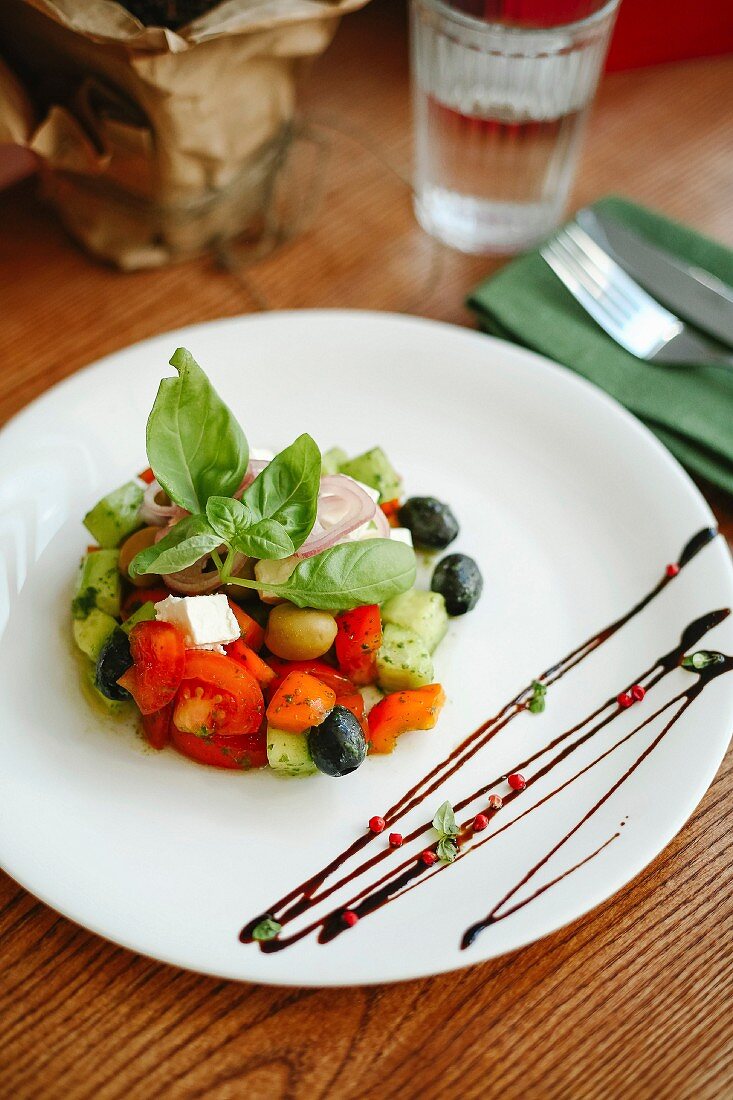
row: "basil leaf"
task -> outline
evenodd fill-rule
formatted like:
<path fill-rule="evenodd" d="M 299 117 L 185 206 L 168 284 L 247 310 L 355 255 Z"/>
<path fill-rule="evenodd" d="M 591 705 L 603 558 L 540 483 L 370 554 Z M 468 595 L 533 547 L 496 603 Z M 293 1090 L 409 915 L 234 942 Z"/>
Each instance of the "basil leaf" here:
<path fill-rule="evenodd" d="M 252 932 L 252 938 L 259 942 L 268 941 L 275 938 L 281 930 L 282 926 L 279 922 L 271 918 L 265 918 L 258 923 Z"/>
<path fill-rule="evenodd" d="M 238 539 L 234 545 L 237 550 L 250 556 L 262 559 L 280 560 L 290 556 L 295 552 L 295 546 L 288 532 L 283 525 L 274 519 L 262 519 L 247 530 L 244 536 Z"/>
<path fill-rule="evenodd" d="M 392 596 L 407 590 L 414 585 L 416 570 L 414 550 L 404 543 L 383 539 L 372 539 L 361 542 L 340 544 L 301 562 L 284 584 L 260 586 L 268 593 L 281 596 L 298 606 L 334 610 L 349 609 L 359 605 L 382 603 Z"/>
<path fill-rule="evenodd" d="M 443 837 L 453 837 L 457 835 L 459 831 L 454 812 L 450 802 L 446 800 L 438 809 L 432 821 L 433 828 Z"/>
<path fill-rule="evenodd" d="M 170 360 L 180 377 L 162 379 L 147 425 L 147 449 L 148 459 L 158 481 L 175 503 L 193 513 L 202 513 L 210 496 L 217 494 L 224 496 L 231 495 L 238 489 L 248 465 L 249 449 L 244 433 L 228 407 L 222 402 L 203 371 L 186 349 L 179 348 Z"/>
<path fill-rule="evenodd" d="M 238 500 L 230 497 L 213 496 L 206 502 L 206 517 L 212 529 L 220 536 L 222 541 L 232 546 L 239 537 L 245 534 L 252 521 L 252 516 L 250 510 Z"/>
<path fill-rule="evenodd" d="M 206 514 L 211 526 L 232 549 L 251 557 L 279 560 L 292 555 L 295 549 L 292 540 L 284 526 L 275 519 L 264 519 L 254 522 L 249 508 L 236 499 L 221 497 L 211 497 L 207 503 Z"/>
<path fill-rule="evenodd" d="M 165 537 L 157 543 L 139 553 L 130 564 L 129 569 L 131 575 L 176 573 L 188 567 L 220 546 L 222 539 L 211 528 L 204 516 L 189 516 L 177 523 Z"/>
<path fill-rule="evenodd" d="M 446 863 L 452 863 L 455 859 L 458 851 L 456 842 L 454 838 L 450 836 L 444 836 L 439 841 L 436 848 L 436 852 L 441 862 Z"/>
<path fill-rule="evenodd" d="M 310 435 L 304 433 L 291 445 L 276 456 L 245 491 L 241 499 L 248 505 L 256 519 L 272 519 L 287 530 L 294 546 L 290 553 L 302 545 L 313 527 L 316 520 L 321 471 L 321 457 L 319 449 Z"/>

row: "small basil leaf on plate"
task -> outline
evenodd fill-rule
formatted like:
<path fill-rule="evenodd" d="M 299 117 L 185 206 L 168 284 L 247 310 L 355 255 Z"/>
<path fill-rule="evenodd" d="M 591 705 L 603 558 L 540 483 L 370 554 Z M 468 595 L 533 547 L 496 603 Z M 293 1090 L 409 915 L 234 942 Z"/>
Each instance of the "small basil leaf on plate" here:
<path fill-rule="evenodd" d="M 169 362 L 178 372 L 178 377 L 162 379 L 147 425 L 147 449 L 148 459 L 158 481 L 175 503 L 193 513 L 202 513 L 210 495 L 232 496 L 242 482 L 249 461 L 249 450 L 246 438 L 235 417 L 219 397 L 203 371 L 187 350 L 179 347 Z"/>
<path fill-rule="evenodd" d="M 252 522 L 252 515 L 249 509 L 238 500 L 230 497 L 211 496 L 206 503 L 206 517 L 212 529 L 221 536 L 221 540 L 231 546 L 236 540 L 245 535 Z"/>
<path fill-rule="evenodd" d="M 222 539 L 212 529 L 204 516 L 191 516 L 185 518 L 175 525 L 167 535 L 157 543 L 136 555 L 129 567 L 130 575 L 175 573 L 187 568 L 220 546 Z"/>
<path fill-rule="evenodd" d="M 281 930 L 282 926 L 279 922 L 271 918 L 265 918 L 256 925 L 252 932 L 252 938 L 256 941 L 265 942 L 275 938 Z"/>
<path fill-rule="evenodd" d="M 436 848 L 436 852 L 441 862 L 446 863 L 451 863 L 455 860 L 458 850 L 456 840 L 451 836 L 443 836 L 439 841 Z"/>
<path fill-rule="evenodd" d="M 414 584 L 416 572 L 415 556 L 412 548 L 403 543 L 384 539 L 371 539 L 363 542 L 339 544 L 301 562 L 286 582 L 280 585 L 253 586 L 283 597 L 297 606 L 329 610 L 349 609 L 358 605 L 382 603 L 392 596 L 407 590 Z"/>
<path fill-rule="evenodd" d="M 295 547 L 289 533 L 283 525 L 274 519 L 262 519 L 250 527 L 234 540 L 233 545 L 234 549 L 249 556 L 262 559 L 279 560 L 290 556 L 295 552 Z"/>
<path fill-rule="evenodd" d="M 443 837 L 452 837 L 457 835 L 459 831 L 454 812 L 450 802 L 446 800 L 438 809 L 432 821 L 433 828 Z"/>
<path fill-rule="evenodd" d="M 301 546 L 312 529 L 316 519 L 321 472 L 321 457 L 319 449 L 310 435 L 302 434 L 295 442 L 281 452 L 268 464 L 244 493 L 242 498 L 257 519 L 272 519 L 286 529 L 296 550 Z"/>

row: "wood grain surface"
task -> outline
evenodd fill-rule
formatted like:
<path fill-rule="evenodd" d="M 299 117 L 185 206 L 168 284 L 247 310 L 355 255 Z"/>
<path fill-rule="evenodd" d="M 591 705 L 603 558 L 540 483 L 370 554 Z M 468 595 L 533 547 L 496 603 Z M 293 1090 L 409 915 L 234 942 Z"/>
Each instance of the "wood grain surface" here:
<path fill-rule="evenodd" d="M 276 989 L 212 980 L 132 955 L 72 925 L 0 874 L 0 1100 L 216 1098 L 496 1097 L 539 1100 L 558 1097 L 699 1100 L 733 1097 L 733 854 L 728 821 L 733 790 L 732 754 L 683 833 L 628 888 L 590 915 L 526 950 L 455 975 L 389 987 L 319 991 Z M 318 171 L 324 194 L 313 224 L 269 258 L 232 275 L 205 258 L 161 271 L 124 275 L 93 263 L 69 242 L 49 211 L 36 204 L 32 180 L 0 195 L 0 421 L 82 365 L 133 341 L 188 323 L 263 308 L 353 306 L 404 311 L 470 324 L 462 304 L 465 293 L 495 263 L 443 251 L 421 234 L 411 215 L 409 190 L 410 126 L 403 6 L 395 0 L 385 0 L 346 20 L 331 50 L 312 72 L 303 99 L 326 166 Z M 572 204 L 615 190 L 655 206 L 723 240 L 733 241 L 733 166 L 730 107 L 733 57 L 613 75 L 603 82 Z M 728 537 L 733 536 L 732 501 L 708 493 Z"/>

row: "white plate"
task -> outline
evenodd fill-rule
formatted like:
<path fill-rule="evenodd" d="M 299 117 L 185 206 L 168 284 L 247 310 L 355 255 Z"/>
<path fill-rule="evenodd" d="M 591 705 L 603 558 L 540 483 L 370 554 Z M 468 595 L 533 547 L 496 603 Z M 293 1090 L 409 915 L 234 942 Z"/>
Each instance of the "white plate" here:
<path fill-rule="evenodd" d="M 278 984 L 337 985 L 405 979 L 446 971 L 521 947 L 585 913 L 633 878 L 679 830 L 710 783 L 726 749 L 733 716 L 733 675 L 714 680 L 653 753 L 519 892 L 519 901 L 581 861 L 618 831 L 614 843 L 516 913 L 492 926 L 465 952 L 459 946 L 464 928 L 484 915 L 628 769 L 661 727 L 654 722 L 504 834 L 360 923 L 325 946 L 310 937 L 272 956 L 238 942 L 239 927 L 332 858 L 478 725 L 545 668 L 623 613 L 651 588 L 693 533 L 714 522 L 706 503 L 674 460 L 636 420 L 592 386 L 537 356 L 485 336 L 420 320 L 364 313 L 304 312 L 225 320 L 165 335 L 115 354 L 51 390 L 8 425 L 0 437 L 0 544 L 6 572 L 0 612 L 10 616 L 0 651 L 0 760 L 0 862 L 21 884 L 74 921 L 138 952 L 209 974 Z M 456 548 L 476 556 L 485 575 L 485 595 L 474 613 L 454 621 L 437 654 L 437 673 L 450 698 L 435 731 L 404 735 L 392 757 L 372 758 L 350 778 L 283 781 L 268 773 L 224 773 L 146 749 L 134 732 L 96 718 L 80 693 L 69 634 L 68 605 L 76 563 L 86 541 L 80 518 L 97 497 L 145 465 L 143 424 L 170 355 L 180 343 L 191 349 L 240 418 L 253 444 L 279 447 L 307 429 L 326 447 L 339 443 L 354 453 L 381 442 L 404 475 L 407 491 L 449 500 L 463 525 Z M 733 605 L 733 573 L 727 547 L 719 537 L 623 629 L 550 690 L 545 715 L 522 714 L 399 826 L 423 822 L 445 797 L 456 801 L 571 726 L 674 646 L 687 622 L 707 611 Z M 646 697 L 500 812 L 490 830 L 520 814 L 695 679 L 677 668 Z M 726 620 L 699 644 L 733 651 L 733 619 Z M 406 857 L 404 848 L 371 877 Z M 327 909 L 354 890 L 337 892 Z M 368 853 L 385 848 L 379 836 Z"/>

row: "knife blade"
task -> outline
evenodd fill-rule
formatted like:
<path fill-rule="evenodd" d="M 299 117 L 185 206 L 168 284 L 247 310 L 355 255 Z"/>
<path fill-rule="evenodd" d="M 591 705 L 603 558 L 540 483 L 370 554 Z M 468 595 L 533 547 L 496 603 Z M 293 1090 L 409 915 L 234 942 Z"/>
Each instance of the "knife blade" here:
<path fill-rule="evenodd" d="M 610 256 L 664 305 L 683 318 L 733 348 L 733 289 L 705 269 L 689 264 L 630 230 L 611 215 L 585 207 L 577 213 L 576 220 Z"/>

